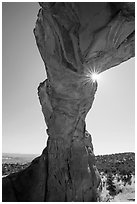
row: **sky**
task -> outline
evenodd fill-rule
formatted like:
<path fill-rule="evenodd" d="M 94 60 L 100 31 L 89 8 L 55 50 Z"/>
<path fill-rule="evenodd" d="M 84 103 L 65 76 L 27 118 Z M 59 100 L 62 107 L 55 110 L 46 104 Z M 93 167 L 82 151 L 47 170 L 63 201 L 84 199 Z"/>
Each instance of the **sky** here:
<path fill-rule="evenodd" d="M 21 153 L 40 154 L 46 145 L 47 137 L 46 130 L 46 126 L 37 94 L 37 88 L 40 82 L 45 80 L 46 76 L 44 64 L 37 48 L 33 32 L 39 8 L 38 3 L 28 2 L 26 3 L 22 2 L 8 3 L 4 2 L 2 9 L 2 152 L 7 153 Z M 125 62 L 120 65 L 102 73 L 98 82 L 98 88 L 92 108 L 89 112 L 86 119 L 87 126 L 87 130 L 91 133 L 93 142 L 95 155 L 116 153 L 123 152 L 135 152 L 135 59 L 130 59 L 129 61 Z"/>

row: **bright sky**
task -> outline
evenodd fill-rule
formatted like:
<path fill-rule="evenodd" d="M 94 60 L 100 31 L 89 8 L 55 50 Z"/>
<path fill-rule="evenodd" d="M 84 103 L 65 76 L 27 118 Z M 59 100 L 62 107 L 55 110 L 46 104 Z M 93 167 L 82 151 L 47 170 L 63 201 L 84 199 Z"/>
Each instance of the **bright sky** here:
<path fill-rule="evenodd" d="M 3 128 L 3 137 L 2 141 L 3 147 L 2 151 L 9 153 L 33 153 L 40 154 L 46 145 L 47 136 L 46 131 L 46 127 L 37 95 L 37 88 L 40 82 L 44 81 L 46 76 L 43 62 L 38 51 L 34 38 L 33 31 L 39 7 L 38 3 L 5 3 L 3 5 L 3 30 L 2 28 L 3 54 L 2 88 L 3 92 L 2 94 Z M 130 59 L 130 60 L 101 74 L 93 107 L 88 114 L 86 121 L 87 123 L 87 130 L 91 133 L 95 152 L 96 155 L 103 154 L 135 151 L 135 85 L 135 59 Z"/>

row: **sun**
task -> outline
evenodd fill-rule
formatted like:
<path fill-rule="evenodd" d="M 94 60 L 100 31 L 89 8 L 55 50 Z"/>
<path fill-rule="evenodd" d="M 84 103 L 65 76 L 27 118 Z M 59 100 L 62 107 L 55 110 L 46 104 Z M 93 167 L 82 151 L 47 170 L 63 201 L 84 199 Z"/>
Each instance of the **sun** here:
<path fill-rule="evenodd" d="M 94 83 L 98 81 L 99 81 L 100 77 L 99 71 L 98 73 L 96 70 L 88 70 L 88 72 L 86 74 L 87 81 L 92 82 L 90 83 Z"/>
<path fill-rule="evenodd" d="M 81 78 L 81 82 L 84 84 L 91 84 L 91 85 L 99 81 L 100 79 L 100 73 L 98 68 L 96 67 L 86 67 L 85 72 L 82 76 Z"/>
<path fill-rule="evenodd" d="M 93 82 L 94 82 L 98 81 L 100 76 L 99 75 L 97 72 L 91 72 L 90 75 L 91 78 Z"/>

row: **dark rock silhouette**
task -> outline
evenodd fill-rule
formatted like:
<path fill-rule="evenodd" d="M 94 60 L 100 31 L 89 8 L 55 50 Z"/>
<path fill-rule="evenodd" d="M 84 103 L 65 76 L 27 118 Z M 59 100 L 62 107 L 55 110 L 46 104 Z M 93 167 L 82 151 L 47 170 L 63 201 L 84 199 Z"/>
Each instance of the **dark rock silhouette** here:
<path fill-rule="evenodd" d="M 100 184 L 100 179 L 99 174 L 95 165 L 95 159 L 92 141 L 90 134 L 86 131 L 85 118 L 92 105 L 97 88 L 97 82 L 90 79 L 90 73 L 95 72 L 100 73 L 125 61 L 134 56 L 134 33 L 135 29 L 134 22 L 134 3 L 56 3 L 46 3 L 40 2 L 41 8 L 39 12 L 34 32 L 38 48 L 45 65 L 47 75 L 47 79 L 39 85 L 38 90 L 39 99 L 42 107 L 42 111 L 48 128 L 47 132 L 49 136 L 47 143 L 47 147 L 39 158 L 36 158 L 28 168 L 20 172 L 8 176 L 3 179 L 3 201 L 51 201 L 56 202 L 67 201 L 83 201 L 92 202 L 98 200 L 98 191 Z"/>

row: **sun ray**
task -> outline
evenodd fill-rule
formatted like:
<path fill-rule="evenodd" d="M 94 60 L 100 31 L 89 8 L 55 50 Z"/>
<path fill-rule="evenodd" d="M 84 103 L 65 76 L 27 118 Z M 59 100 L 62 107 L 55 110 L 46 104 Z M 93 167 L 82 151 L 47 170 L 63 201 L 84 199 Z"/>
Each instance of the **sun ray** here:
<path fill-rule="evenodd" d="M 100 76 L 98 68 L 94 66 L 93 67 L 89 67 L 87 66 L 86 70 L 81 79 L 81 81 L 83 84 L 83 85 L 87 84 L 91 84 L 92 86 L 92 84 L 97 82 L 99 80 Z"/>

